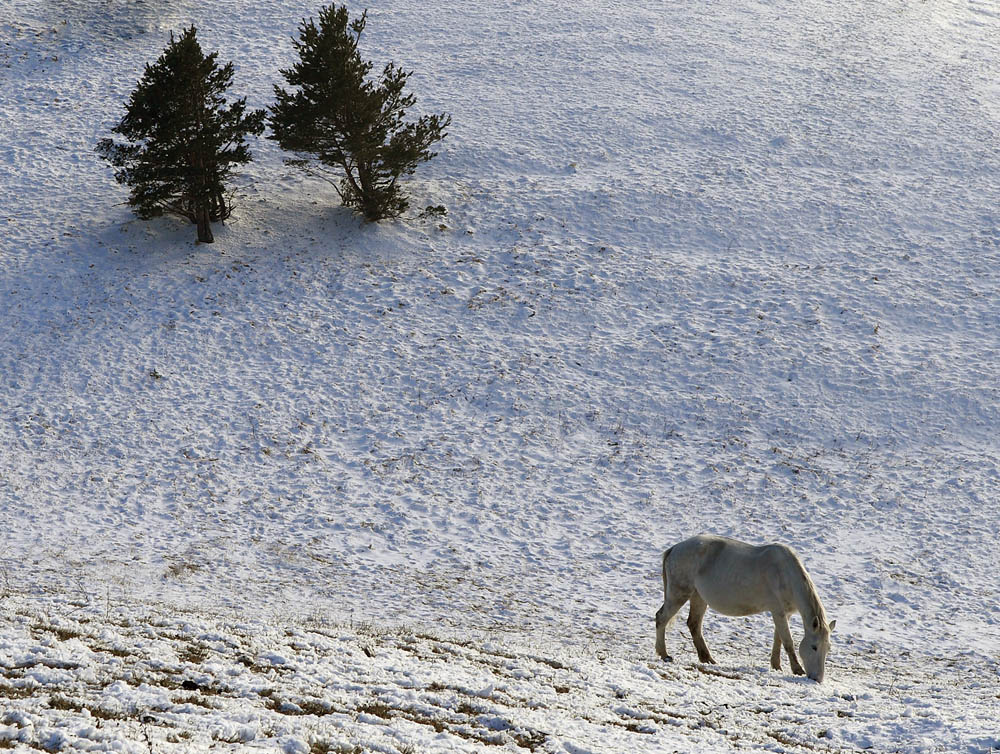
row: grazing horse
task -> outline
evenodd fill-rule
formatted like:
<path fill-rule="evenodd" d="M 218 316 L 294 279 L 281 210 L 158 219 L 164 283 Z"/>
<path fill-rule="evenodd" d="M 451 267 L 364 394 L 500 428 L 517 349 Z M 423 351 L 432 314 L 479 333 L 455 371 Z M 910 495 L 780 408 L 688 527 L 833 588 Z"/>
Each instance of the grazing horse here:
<path fill-rule="evenodd" d="M 820 683 L 823 679 L 826 657 L 830 647 L 830 635 L 837 621 L 827 622 L 825 612 L 810 576 L 793 550 L 782 544 L 755 546 L 727 538 L 709 535 L 698 535 L 672 546 L 662 556 L 664 602 L 656 614 L 656 652 L 662 659 L 669 659 L 665 645 L 665 633 L 684 604 L 690 600 L 690 612 L 687 622 L 701 663 L 714 663 L 701 631 L 703 617 L 708 606 L 725 615 L 740 616 L 769 611 L 775 624 L 770 666 L 777 671 L 781 669 L 781 647 L 786 650 L 793 674 L 804 675 Z M 787 617 L 795 611 L 801 615 L 804 628 L 804 637 L 799 648 L 805 670 L 796 657 Z"/>

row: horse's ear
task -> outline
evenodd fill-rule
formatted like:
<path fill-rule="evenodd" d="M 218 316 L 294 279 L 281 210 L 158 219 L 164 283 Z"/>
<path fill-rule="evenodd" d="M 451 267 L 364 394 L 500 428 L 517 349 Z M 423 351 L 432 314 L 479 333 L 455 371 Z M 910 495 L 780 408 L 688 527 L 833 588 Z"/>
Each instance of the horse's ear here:
<path fill-rule="evenodd" d="M 829 623 L 829 629 L 832 633 L 836 625 L 836 618 Z"/>

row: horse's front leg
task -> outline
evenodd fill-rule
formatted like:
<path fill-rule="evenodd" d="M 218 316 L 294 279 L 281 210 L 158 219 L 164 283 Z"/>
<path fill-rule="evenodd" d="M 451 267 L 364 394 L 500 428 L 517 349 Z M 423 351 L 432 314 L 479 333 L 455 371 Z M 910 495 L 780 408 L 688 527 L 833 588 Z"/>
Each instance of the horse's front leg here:
<path fill-rule="evenodd" d="M 772 612 L 772 616 L 775 626 L 775 632 L 786 652 L 789 658 L 793 674 L 798 675 L 804 675 L 805 671 L 800 664 L 794 650 L 794 644 L 788 624 L 786 616 L 777 612 Z M 774 661 L 774 652 L 772 649 L 772 667 L 776 667 Z M 780 670 L 780 661 L 777 667 Z"/>
<path fill-rule="evenodd" d="M 771 665 L 772 669 L 780 671 L 781 669 L 781 641 L 777 629 L 774 629 L 773 640 L 771 655 Z"/>

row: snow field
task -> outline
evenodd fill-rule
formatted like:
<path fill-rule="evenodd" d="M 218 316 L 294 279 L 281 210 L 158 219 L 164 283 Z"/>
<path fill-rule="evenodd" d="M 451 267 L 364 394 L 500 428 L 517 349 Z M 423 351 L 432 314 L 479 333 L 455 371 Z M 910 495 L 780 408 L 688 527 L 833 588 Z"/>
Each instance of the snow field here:
<path fill-rule="evenodd" d="M 597 646 L 578 656 L 543 638 L 531 649 L 487 632 L 457 637 L 432 631 L 386 630 L 371 624 L 337 625 L 314 621 L 295 626 L 222 623 L 194 615 L 171 616 L 78 609 L 72 617 L 54 618 L 17 601 L 4 607 L 5 649 L 13 661 L 0 679 L 0 698 L 13 707 L 0 718 L 0 745 L 48 750 L 185 751 L 207 750 L 308 752 L 493 751 L 500 749 L 536 751 L 843 751 L 876 749 L 886 739 L 899 751 L 956 751 L 996 745 L 981 733 L 993 724 L 993 716 L 980 706 L 965 706 L 983 693 L 969 660 L 936 661 L 917 672 L 898 658 L 877 659 L 879 674 L 867 667 L 839 667 L 835 681 L 821 685 L 764 670 L 759 663 L 718 667 L 653 661 L 645 653 Z"/>
<path fill-rule="evenodd" d="M 341 746 L 387 751 L 515 747 L 552 751 L 776 750 L 983 751 L 1000 747 L 994 716 L 998 691 L 998 365 L 997 16 L 986 2 L 676 4 L 653 10 L 635 4 L 461 3 L 439 8 L 398 0 L 371 9 L 364 54 L 411 67 L 419 111 L 452 113 L 451 135 L 413 180 L 414 216 L 370 228 L 336 207 L 335 191 L 284 166 L 273 142 L 258 141 L 235 215 L 209 248 L 192 245 L 193 229 L 176 221 L 136 222 L 92 148 L 172 29 L 196 22 L 204 46 L 237 63 L 235 93 L 266 107 L 307 3 L 0 2 L 0 324 L 0 570 L 3 596 L 0 741 L 61 750 L 185 750 Z M 700 530 L 795 546 L 839 627 L 823 688 L 767 671 L 768 620 L 707 617 L 704 635 L 722 666 L 701 669 L 681 627 L 668 636 L 675 665 L 654 662 L 651 621 L 659 600 L 658 556 L 664 547 Z M 418 219 L 416 209 L 445 204 L 445 219 Z"/>

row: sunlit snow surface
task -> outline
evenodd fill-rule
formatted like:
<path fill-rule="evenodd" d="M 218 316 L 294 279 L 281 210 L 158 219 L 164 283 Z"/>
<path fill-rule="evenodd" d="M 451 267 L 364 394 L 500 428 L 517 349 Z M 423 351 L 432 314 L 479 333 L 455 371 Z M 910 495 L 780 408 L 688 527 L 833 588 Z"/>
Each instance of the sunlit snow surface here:
<path fill-rule="evenodd" d="M 362 47 L 365 57 L 404 65 L 421 112 L 451 112 L 451 134 L 411 182 L 414 210 L 402 221 L 366 227 L 338 206 L 334 188 L 285 166 L 275 143 L 260 139 L 240 180 L 238 209 L 211 246 L 195 246 L 193 228 L 174 220 L 136 221 L 93 146 L 115 123 L 134 84 L 176 30 L 195 22 L 204 47 L 237 64 L 234 92 L 263 108 L 292 57 L 297 22 L 319 8 L 299 2 L 0 2 L 0 585 L 0 745 L 56 751 L 470 751 L 873 751 L 986 752 L 1000 747 L 1000 441 L 1000 10 L 991 2 L 616 3 L 373 3 Z M 706 618 L 705 635 L 720 666 L 700 666 L 681 620 L 667 638 L 674 663 L 659 663 L 652 650 L 661 549 L 699 530 L 793 545 L 808 566 L 837 630 L 823 686 L 769 670 L 770 618 Z M 418 219 L 419 209 L 440 203 L 446 218 Z"/>

